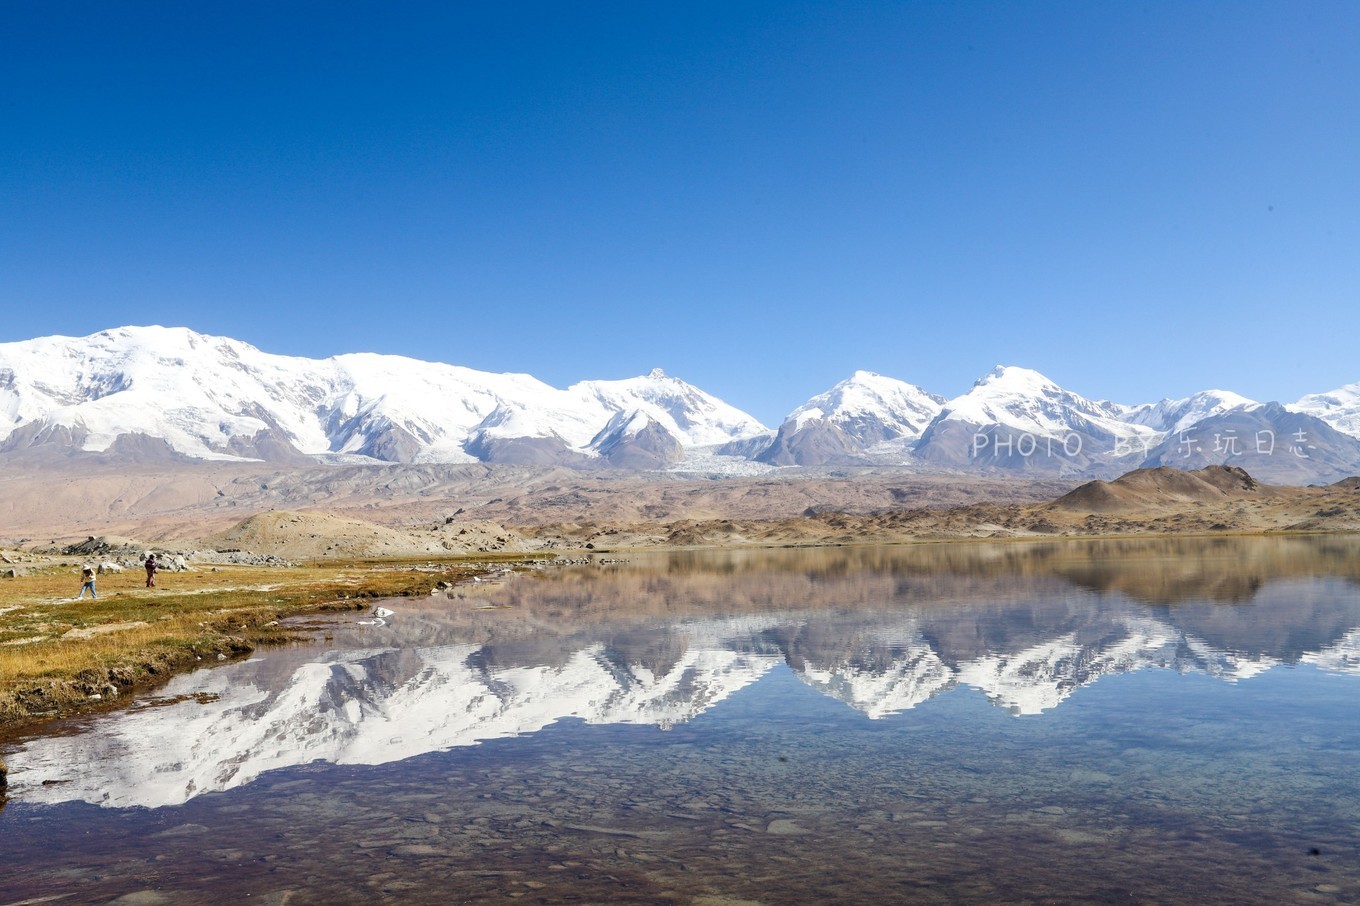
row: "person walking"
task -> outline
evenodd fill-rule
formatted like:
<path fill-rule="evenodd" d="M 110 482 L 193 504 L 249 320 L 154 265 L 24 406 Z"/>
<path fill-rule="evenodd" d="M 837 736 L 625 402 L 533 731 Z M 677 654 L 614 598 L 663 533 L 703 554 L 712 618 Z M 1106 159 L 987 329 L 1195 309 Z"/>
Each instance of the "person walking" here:
<path fill-rule="evenodd" d="M 92 599 L 97 599 L 96 586 L 96 570 L 91 566 L 87 564 L 82 567 L 81 574 L 83 584 L 76 600 L 81 600 L 84 596 L 85 592 L 88 590 Z"/>
<path fill-rule="evenodd" d="M 147 555 L 145 563 L 146 577 L 146 587 L 155 587 L 155 575 L 159 567 L 156 554 L 152 552 Z"/>

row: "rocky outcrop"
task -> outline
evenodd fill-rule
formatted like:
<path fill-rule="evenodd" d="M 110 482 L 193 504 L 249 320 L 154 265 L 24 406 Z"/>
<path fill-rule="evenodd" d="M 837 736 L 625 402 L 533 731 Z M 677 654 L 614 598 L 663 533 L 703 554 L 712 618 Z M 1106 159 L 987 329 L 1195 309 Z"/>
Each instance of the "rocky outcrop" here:
<path fill-rule="evenodd" d="M 164 439 L 137 432 L 118 435 L 105 452 L 106 456 L 117 459 L 133 461 L 140 463 L 162 463 L 182 461 L 186 458 L 172 448 Z"/>
<path fill-rule="evenodd" d="M 807 466 L 864 464 L 865 445 L 826 419 L 812 419 L 800 425 L 791 421 L 784 423 L 769 446 L 755 457 L 756 461 L 772 465 L 788 466 L 792 465 Z"/>
<path fill-rule="evenodd" d="M 313 459 L 300 452 L 283 432 L 273 428 L 261 430 L 251 437 L 241 436 L 233 437 L 222 450 L 235 456 L 278 463 L 303 464 Z"/>
<path fill-rule="evenodd" d="M 661 469 L 683 460 L 685 452 L 679 441 L 659 423 L 633 413 L 615 419 L 590 444 L 606 462 L 617 467 L 640 470 Z"/>
<path fill-rule="evenodd" d="M 0 453 L 10 453 L 39 447 L 78 450 L 89 433 L 85 430 L 60 424 L 52 424 L 41 420 L 27 423 L 16 428 L 0 442 Z"/>
<path fill-rule="evenodd" d="M 499 437 L 480 432 L 464 445 L 464 450 L 471 456 L 484 462 L 491 463 L 530 466 L 585 466 L 593 463 L 592 459 L 573 449 L 561 438 L 551 437 Z"/>

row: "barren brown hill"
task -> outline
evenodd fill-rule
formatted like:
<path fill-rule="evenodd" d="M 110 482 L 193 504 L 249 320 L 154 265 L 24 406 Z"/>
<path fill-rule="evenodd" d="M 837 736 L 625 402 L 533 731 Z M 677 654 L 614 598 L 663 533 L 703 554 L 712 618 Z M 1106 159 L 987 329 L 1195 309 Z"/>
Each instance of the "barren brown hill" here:
<path fill-rule="evenodd" d="M 493 523 L 469 521 L 402 530 L 333 514 L 273 511 L 249 517 L 227 531 L 201 540 L 200 545 L 219 550 L 238 550 L 296 560 L 309 560 L 344 557 L 376 558 L 495 551 L 519 552 L 528 549 L 522 537 Z"/>
<path fill-rule="evenodd" d="M 1192 471 L 1186 471 L 1164 466 L 1136 470 L 1112 481 L 1095 480 L 1084 484 L 1056 500 L 1053 505 L 1057 509 L 1087 513 L 1147 513 L 1153 510 L 1195 504 L 1217 504 L 1234 497 L 1271 495 L 1273 489 L 1258 482 L 1242 469 L 1230 466 L 1212 466 Z"/>

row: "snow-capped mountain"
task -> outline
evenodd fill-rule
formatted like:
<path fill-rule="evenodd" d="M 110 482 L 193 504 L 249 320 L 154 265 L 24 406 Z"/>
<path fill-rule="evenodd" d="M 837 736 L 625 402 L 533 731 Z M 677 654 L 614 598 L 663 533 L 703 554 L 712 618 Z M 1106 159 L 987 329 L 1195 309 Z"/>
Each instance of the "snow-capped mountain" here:
<path fill-rule="evenodd" d="M 321 360 L 273 355 L 229 338 L 205 336 L 183 328 L 127 327 L 77 339 L 57 337 L 0 345 L 0 449 L 13 450 L 54 442 L 101 453 L 133 438 L 159 439 L 173 453 L 205 459 L 347 456 L 399 462 L 586 462 L 623 453 L 637 438 L 657 465 L 673 461 L 685 447 L 715 445 L 768 432 L 756 419 L 658 370 L 646 376 L 620 381 L 586 381 L 560 391 L 528 375 L 483 373 L 463 367 L 376 354 L 349 354 Z M 614 426 L 608 453 L 599 448 Z"/>
<path fill-rule="evenodd" d="M 837 384 L 830 390 L 811 399 L 790 413 L 785 422 L 799 429 L 813 422 L 823 421 L 834 425 L 846 434 L 866 445 L 888 440 L 918 437 L 941 410 L 945 399 L 911 384 L 871 372 L 857 371 L 849 378 Z"/>
<path fill-rule="evenodd" d="M 1136 466 L 1147 449 L 1162 437 L 1158 430 L 1126 420 L 1126 408 L 1114 403 L 1089 400 L 1058 385 L 1036 371 L 1012 366 L 997 366 L 967 393 L 945 403 L 940 414 L 926 429 L 914 450 L 919 458 L 939 465 L 1064 474 L 1106 470 L 1125 471 Z"/>
<path fill-rule="evenodd" d="M 1125 420 L 1136 424 L 1143 425 L 1163 433 L 1177 433 L 1204 419 L 1232 410 L 1253 407 L 1261 404 L 1233 392 L 1221 390 L 1200 391 L 1183 399 L 1164 399 L 1159 402 L 1127 407 L 1124 413 Z"/>
<path fill-rule="evenodd" d="M 858 371 L 825 393 L 815 396 L 789 414 L 768 447 L 756 456 L 757 460 L 776 465 L 821 465 L 859 456 L 880 443 L 895 441 L 914 441 L 941 410 L 943 399 L 914 385 L 866 371 Z"/>
<path fill-rule="evenodd" d="M 1029 369 L 1001 365 L 977 381 L 969 392 L 946 402 L 910 384 L 862 371 L 792 411 L 768 445 L 736 451 L 770 465 L 905 465 L 913 468 L 1045 474 L 1075 477 L 1113 477 L 1140 467 L 1166 465 L 1188 468 L 1227 464 L 1240 466 L 1262 480 L 1286 483 L 1331 481 L 1360 471 L 1360 448 L 1337 429 L 1347 424 L 1352 397 L 1338 390 L 1312 408 L 1330 413 L 1331 425 L 1297 405 L 1262 404 L 1226 390 L 1208 390 L 1183 398 L 1133 406 L 1088 399 Z M 1184 440 L 1191 435 L 1203 439 L 1186 459 Z M 1354 423 L 1360 426 L 1360 383 L 1354 392 Z"/>
<path fill-rule="evenodd" d="M 920 470 L 973 471 L 1107 478 L 1147 465 L 1235 464 L 1266 481 L 1308 483 L 1360 473 L 1360 382 L 1286 406 L 1258 403 L 1226 390 L 1207 390 L 1182 399 L 1133 406 L 1088 399 L 1029 369 L 1000 365 L 950 401 L 898 379 L 861 370 L 793 409 L 775 433 L 749 415 L 660 370 L 625 380 L 587 380 L 559 390 L 527 374 L 497 374 L 390 355 L 355 353 L 319 360 L 270 354 L 233 339 L 202 335 L 184 328 L 122 327 L 81 338 L 49 337 L 0 345 L 0 452 L 42 461 L 76 451 L 138 459 L 182 458 L 281 462 L 511 463 L 529 465 L 748 473 L 788 466 L 900 466 Z M 1228 437 L 1276 438 L 1274 452 L 1234 459 Z M 1176 461 L 1191 430 L 1219 441 Z"/>
<path fill-rule="evenodd" d="M 978 424 L 995 424 L 1037 434 L 1054 434 L 1092 423 L 1105 427 L 1113 434 L 1124 427 L 1123 410 L 1117 404 L 1092 401 L 1061 387 L 1037 371 L 1014 366 L 999 365 L 975 383 L 967 393 L 948 401 L 943 408 L 941 419 Z"/>
<path fill-rule="evenodd" d="M 1360 437 L 1360 382 L 1356 382 L 1328 392 L 1306 395 L 1287 408 L 1319 418 L 1340 432 L 1355 437 Z"/>

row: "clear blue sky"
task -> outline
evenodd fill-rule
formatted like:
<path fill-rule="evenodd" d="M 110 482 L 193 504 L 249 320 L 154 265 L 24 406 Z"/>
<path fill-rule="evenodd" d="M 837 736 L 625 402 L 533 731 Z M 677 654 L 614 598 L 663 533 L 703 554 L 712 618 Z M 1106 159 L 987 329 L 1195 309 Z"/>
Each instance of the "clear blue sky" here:
<path fill-rule="evenodd" d="M 1214 387 L 1285 401 L 1360 379 L 1360 2 L 721 2 L 647 3 L 0 2 L 0 342 L 152 322 L 236 337 L 271 352 L 315 357 L 367 350 L 534 375 L 559 387 L 586 378 L 623 378 L 660 366 L 770 423 L 861 367 L 955 396 L 998 362 L 1032 367 L 1085 396 L 1137 403 Z"/>

